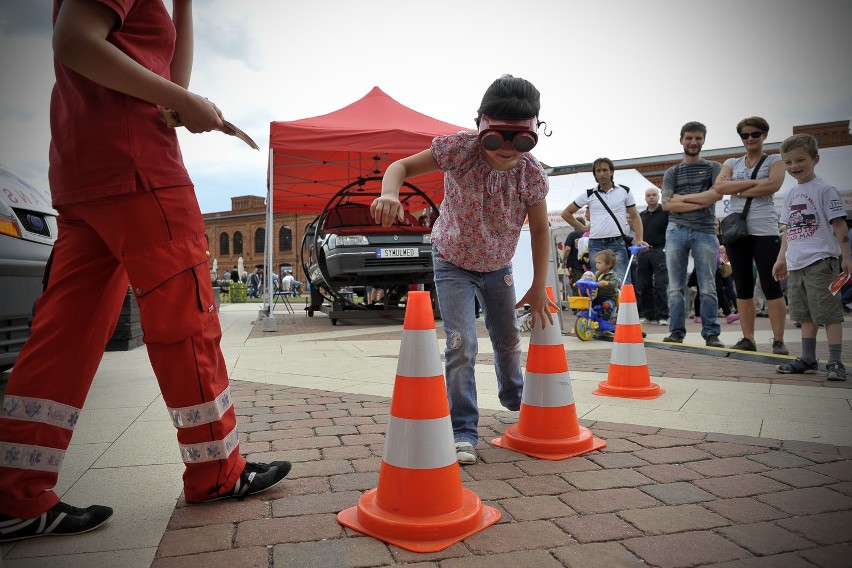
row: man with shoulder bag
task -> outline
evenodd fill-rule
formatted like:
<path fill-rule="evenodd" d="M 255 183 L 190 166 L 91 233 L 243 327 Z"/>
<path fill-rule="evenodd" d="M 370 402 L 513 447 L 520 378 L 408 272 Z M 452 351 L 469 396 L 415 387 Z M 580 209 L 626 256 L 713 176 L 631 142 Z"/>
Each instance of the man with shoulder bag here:
<path fill-rule="evenodd" d="M 643 246 L 647 244 L 643 241 L 642 223 L 629 187 L 613 183 L 613 162 L 607 158 L 599 158 L 593 162 L 593 174 L 598 185 L 588 190 L 568 205 L 562 213 L 562 218 L 578 230 L 583 227 L 573 216 L 576 211 L 588 205 L 592 221 L 589 243 L 589 258 L 593 263 L 596 254 L 606 248 L 615 252 L 617 261 L 615 271 L 623 282 L 630 280 L 625 273 L 627 268 L 629 253 L 627 247 L 632 245 Z M 625 229 L 628 215 L 631 217 L 636 236 L 634 242 L 630 242 Z"/>

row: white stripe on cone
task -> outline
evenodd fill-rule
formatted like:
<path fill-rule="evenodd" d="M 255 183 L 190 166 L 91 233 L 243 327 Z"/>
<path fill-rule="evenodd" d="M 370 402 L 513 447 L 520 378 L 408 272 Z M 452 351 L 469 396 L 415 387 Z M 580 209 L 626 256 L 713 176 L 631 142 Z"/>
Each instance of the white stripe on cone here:
<path fill-rule="evenodd" d="M 640 324 L 640 319 L 638 313 L 638 308 L 635 302 L 628 302 L 626 303 L 622 303 L 617 317 L 617 324 Z"/>
<path fill-rule="evenodd" d="M 433 328 L 428 330 L 413 330 L 403 329 L 397 371 L 397 375 L 409 377 L 433 377 L 443 374 L 442 364 L 439 351 L 436 330 Z"/>
<path fill-rule="evenodd" d="M 562 345 L 563 341 L 558 319 L 558 314 L 552 314 L 555 323 L 551 324 L 545 319 L 545 329 L 541 329 L 539 320 L 536 324 L 531 331 L 530 344 L 543 345 Z"/>
<path fill-rule="evenodd" d="M 524 404 L 540 407 L 561 407 L 574 404 L 574 400 L 569 371 L 558 373 L 543 374 L 527 372 L 525 376 L 522 400 Z"/>
<path fill-rule="evenodd" d="M 647 362 L 644 344 L 640 343 L 631 343 L 613 342 L 613 346 L 611 354 L 611 364 L 630 366 L 647 366 Z"/>
<path fill-rule="evenodd" d="M 434 469 L 448 466 L 457 462 L 451 421 L 449 416 L 436 419 L 416 420 L 390 416 L 384 448 L 382 461 L 397 467 L 409 469 Z"/>

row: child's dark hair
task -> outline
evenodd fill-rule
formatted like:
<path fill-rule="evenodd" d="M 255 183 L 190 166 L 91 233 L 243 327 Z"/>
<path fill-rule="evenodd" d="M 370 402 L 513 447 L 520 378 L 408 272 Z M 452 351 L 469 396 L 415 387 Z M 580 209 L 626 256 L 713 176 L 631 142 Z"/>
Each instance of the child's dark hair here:
<path fill-rule="evenodd" d="M 596 254 L 594 260 L 596 261 L 599 259 L 605 263 L 608 267 L 612 268 L 616 265 L 617 261 L 617 257 L 614 251 L 610 249 L 603 249 Z"/>
<path fill-rule="evenodd" d="M 477 113 L 476 123 L 479 124 L 479 116 L 484 115 L 491 117 L 511 120 L 537 117 L 540 110 L 540 93 L 534 85 L 527 80 L 507 74 L 497 79 L 489 86 L 484 95 Z"/>
<path fill-rule="evenodd" d="M 809 134 L 796 134 L 789 137 L 782 142 L 780 149 L 780 153 L 783 154 L 796 149 L 802 149 L 812 158 L 816 158 L 818 154 L 818 145 L 815 137 Z"/>

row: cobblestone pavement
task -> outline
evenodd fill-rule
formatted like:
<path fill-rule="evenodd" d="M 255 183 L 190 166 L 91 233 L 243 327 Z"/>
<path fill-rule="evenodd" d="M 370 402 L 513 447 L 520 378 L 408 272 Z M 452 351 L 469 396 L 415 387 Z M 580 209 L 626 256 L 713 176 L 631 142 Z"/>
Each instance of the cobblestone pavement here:
<path fill-rule="evenodd" d="M 232 387 L 243 440 L 241 451 L 251 460 L 289 459 L 295 466 L 285 482 L 265 493 L 245 500 L 190 507 L 179 501 L 157 552 L 153 567 L 222 566 L 309 568 L 407 566 L 414 568 L 641 567 L 673 568 L 711 565 L 722 567 L 850 567 L 852 555 L 852 447 L 686 431 L 600 422 L 581 422 L 608 443 L 603 450 L 561 461 L 540 460 L 490 446 L 489 441 L 517 419 L 517 413 L 484 411 L 480 423 L 479 463 L 461 468 L 463 484 L 502 512 L 501 522 L 438 553 L 415 554 L 344 528 L 336 522 L 336 513 L 355 504 L 363 491 L 376 487 L 389 411 L 388 398 L 234 381 Z"/>

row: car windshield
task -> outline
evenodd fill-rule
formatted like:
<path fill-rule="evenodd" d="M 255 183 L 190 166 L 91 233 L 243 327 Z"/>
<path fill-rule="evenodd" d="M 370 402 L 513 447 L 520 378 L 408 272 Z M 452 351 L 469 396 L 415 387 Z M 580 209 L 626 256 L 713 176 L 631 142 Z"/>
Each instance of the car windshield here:
<path fill-rule="evenodd" d="M 337 206 L 329 210 L 323 222 L 323 227 L 326 232 L 333 229 L 355 228 L 380 229 L 381 227 L 376 224 L 370 212 L 369 206 L 363 204 L 353 203 L 345 203 Z M 397 220 L 393 225 L 395 229 L 403 228 L 408 229 L 413 229 L 419 232 L 429 232 L 429 227 L 423 227 L 412 217 L 410 213 L 406 213 L 405 219 L 401 222 Z"/>

